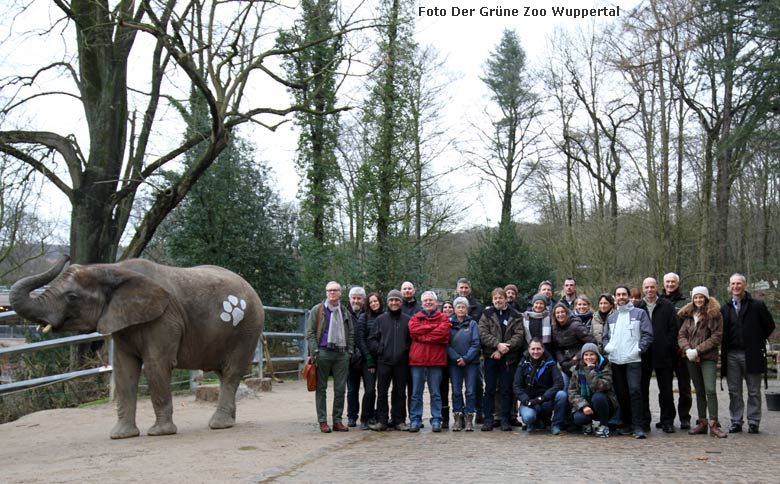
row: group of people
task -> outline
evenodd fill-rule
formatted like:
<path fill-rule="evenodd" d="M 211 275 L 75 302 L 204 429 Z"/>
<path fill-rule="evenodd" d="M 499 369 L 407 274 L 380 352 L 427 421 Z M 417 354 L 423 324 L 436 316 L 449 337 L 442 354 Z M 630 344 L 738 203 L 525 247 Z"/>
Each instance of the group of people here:
<path fill-rule="evenodd" d="M 728 385 L 730 422 L 728 433 L 742 432 L 746 415 L 749 433 L 758 433 L 761 417 L 761 378 L 767 371 L 765 343 L 776 326 L 765 304 L 748 294 L 745 276 L 735 273 L 729 280 L 730 300 L 721 305 L 703 285 L 692 288 L 689 303 L 676 273 L 665 274 L 661 292 L 654 277 L 644 279 L 638 298 L 627 285 L 618 285 L 612 294 L 600 294 L 593 309 L 589 297 L 578 293 L 575 278 L 565 278 L 560 300 L 554 300 L 552 282 L 542 281 L 528 308 L 522 307 L 514 284 L 492 290 L 490 306 L 484 308 L 471 293 L 471 284 L 465 277 L 457 281 L 455 300 L 439 303 L 437 293 L 425 290 L 417 302 L 414 284 L 406 282 L 383 297 L 360 287 L 350 288 L 348 305 L 341 304 L 342 286 L 334 281 L 327 284 L 325 301 L 312 307 L 307 325 L 308 350 L 317 366 L 316 410 L 321 432 L 348 431 L 350 426 L 379 431 L 391 429 L 419 432 L 423 425 L 423 394 L 426 384 L 430 398 L 430 430 L 473 431 L 479 424 L 482 431 L 505 430 L 520 426 L 531 432 L 549 427 L 552 435 L 573 429 L 606 438 L 612 431 L 644 440 L 651 429 L 649 391 L 652 373 L 656 375 L 660 413 L 655 427 L 667 433 L 675 432 L 675 417 L 688 433 L 728 437 L 719 422 L 716 382 L 718 357 Z M 330 427 L 326 408 L 328 380 L 332 377 L 334 393 Z M 695 389 L 698 418 L 692 423 L 690 412 L 692 404 L 691 380 Z M 675 408 L 673 382 L 676 375 L 679 397 Z M 348 424 L 342 421 L 346 392 Z M 747 388 L 747 412 L 743 395 L 743 380 Z"/>

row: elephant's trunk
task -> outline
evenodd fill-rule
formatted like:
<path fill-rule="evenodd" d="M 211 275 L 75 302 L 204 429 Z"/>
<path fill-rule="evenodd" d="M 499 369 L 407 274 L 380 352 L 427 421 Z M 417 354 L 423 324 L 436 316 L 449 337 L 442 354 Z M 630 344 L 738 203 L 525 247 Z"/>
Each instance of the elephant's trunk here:
<path fill-rule="evenodd" d="M 24 278 L 14 283 L 9 292 L 9 301 L 12 307 L 20 316 L 33 321 L 37 321 L 46 320 L 47 312 L 46 306 L 37 301 L 30 297 L 30 292 L 52 281 L 62 270 L 65 265 L 69 260 L 68 255 L 63 255 L 51 268 L 42 273 Z"/>

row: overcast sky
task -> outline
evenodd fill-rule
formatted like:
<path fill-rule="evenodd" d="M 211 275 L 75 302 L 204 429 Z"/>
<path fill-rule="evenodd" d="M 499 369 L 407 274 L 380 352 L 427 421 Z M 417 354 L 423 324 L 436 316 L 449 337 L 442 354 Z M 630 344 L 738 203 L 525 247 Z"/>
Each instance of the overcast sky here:
<path fill-rule="evenodd" d="M 526 52 L 530 69 L 537 69 L 543 66 L 549 53 L 548 38 L 555 28 L 570 29 L 589 26 L 593 19 L 554 16 L 553 7 L 579 8 L 620 7 L 623 17 L 639 0 L 617 0 L 613 2 L 586 0 L 508 0 L 503 2 L 484 0 L 430 0 L 416 4 L 425 10 L 416 19 L 417 42 L 435 47 L 446 62 L 441 77 L 449 84 L 449 96 L 443 122 L 451 136 L 464 140 L 474 138 L 468 122 L 478 118 L 489 103 L 487 90 L 479 79 L 486 58 L 496 46 L 505 28 L 515 29 Z M 259 129 L 248 137 L 257 144 L 259 156 L 272 166 L 280 194 L 286 200 L 294 200 L 298 189 L 299 179 L 295 171 L 294 162 L 297 134 L 291 122 L 273 133 Z M 478 224 L 495 225 L 498 220 L 500 205 L 496 196 L 486 184 L 479 184 L 473 173 L 461 172 L 442 178 L 441 182 L 448 187 L 464 190 L 462 197 L 471 205 L 464 217 L 460 228 Z M 8 42 L 6 37 L 0 50 L 0 62 L 7 66 L 0 70 L 8 74 L 8 66 L 14 63 L 27 64 L 38 56 L 56 58 L 63 48 L 54 35 L 44 42 L 32 35 L 27 37 L 23 48 Z M 50 129 L 60 132 L 84 133 L 72 127 L 83 115 L 76 106 L 66 105 L 53 110 L 47 103 L 48 112 L 54 111 L 54 116 L 44 115 L 46 122 L 34 121 L 35 129 Z M 21 17 L 12 24 L 7 16 L 3 23 L 7 28 L 4 35 L 25 31 L 32 25 L 51 25 L 51 19 L 62 15 L 49 1 L 40 0 L 33 5 L 35 15 L 26 14 L 36 21 L 26 25 L 27 17 Z M 66 199 L 55 188 L 45 190 L 45 210 L 54 218 L 65 220 L 69 219 L 70 209 Z M 451 150 L 438 159 L 433 169 L 443 171 L 462 162 L 460 154 Z M 484 16 L 479 13 L 483 9 L 517 9 L 518 16 Z M 377 0 L 367 0 L 367 8 L 375 8 Z M 472 16 L 452 15 L 472 10 Z M 283 90 L 270 95 L 286 95 Z M 83 146 L 87 139 L 79 134 Z M 526 218 L 521 212 L 518 219 Z M 599 19 L 607 22 L 615 19 Z"/>

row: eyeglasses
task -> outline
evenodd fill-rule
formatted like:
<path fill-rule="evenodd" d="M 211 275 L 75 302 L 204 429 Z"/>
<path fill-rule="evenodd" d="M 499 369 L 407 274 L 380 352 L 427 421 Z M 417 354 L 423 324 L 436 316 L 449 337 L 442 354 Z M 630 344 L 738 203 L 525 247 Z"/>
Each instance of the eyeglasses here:
<path fill-rule="evenodd" d="M 326 289 L 326 292 L 341 292 L 341 289 Z"/>

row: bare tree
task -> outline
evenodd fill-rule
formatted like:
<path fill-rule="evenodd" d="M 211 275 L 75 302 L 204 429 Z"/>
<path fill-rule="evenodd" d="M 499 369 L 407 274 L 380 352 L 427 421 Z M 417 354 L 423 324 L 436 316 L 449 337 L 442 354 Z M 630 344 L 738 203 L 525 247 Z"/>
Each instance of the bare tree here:
<path fill-rule="evenodd" d="M 230 129 L 244 123 L 254 123 L 272 131 L 297 111 L 316 112 L 308 103 L 292 102 L 273 94 L 274 87 L 303 88 L 303 84 L 288 79 L 275 59 L 328 41 L 328 37 L 286 49 L 275 47 L 271 34 L 278 32 L 278 2 L 261 0 L 226 2 L 215 0 L 121 0 L 112 5 L 106 0 L 54 0 L 63 17 L 56 19 L 47 34 L 55 38 L 55 30 L 63 26 L 66 39 L 75 39 L 76 48 L 57 60 L 28 72 L 3 79 L 0 89 L 13 93 L 0 108 L 0 113 L 18 120 L 21 108 L 41 98 L 65 96 L 79 100 L 88 129 L 87 140 L 74 135 L 24 127 L 0 130 L 0 150 L 36 169 L 67 196 L 72 206 L 70 241 L 72 260 L 79 262 L 115 261 L 118 244 L 125 231 L 137 192 L 145 184 L 150 184 L 156 197 L 139 223 L 123 257 L 139 256 L 163 218 L 179 203 L 227 144 Z M 209 136 L 184 137 L 184 124 L 178 127 L 179 137 L 157 133 L 166 103 L 187 96 L 185 86 L 192 84 L 206 100 L 210 119 Z M 201 155 L 167 186 L 154 186 L 154 175 L 176 162 L 184 152 L 199 145 Z M 131 86 L 129 71 L 130 59 L 148 72 L 148 80 Z M 352 20 L 335 28 L 332 36 L 340 36 L 362 25 Z M 45 82 L 45 74 L 57 72 L 71 84 L 63 89 L 61 77 L 53 84 Z M 58 174 L 55 166 L 60 160 L 66 164 L 69 183 Z M 152 146 L 172 146 L 162 153 Z M 137 41 L 142 35 L 151 45 Z M 336 69 L 342 64 L 334 62 L 329 68 Z M 133 94 L 134 103 L 129 102 L 128 92 Z M 33 15 L 25 10 L 18 15 Z"/>

